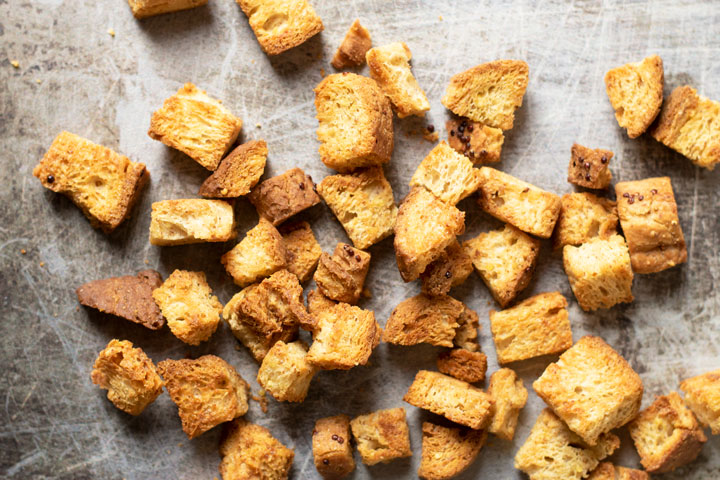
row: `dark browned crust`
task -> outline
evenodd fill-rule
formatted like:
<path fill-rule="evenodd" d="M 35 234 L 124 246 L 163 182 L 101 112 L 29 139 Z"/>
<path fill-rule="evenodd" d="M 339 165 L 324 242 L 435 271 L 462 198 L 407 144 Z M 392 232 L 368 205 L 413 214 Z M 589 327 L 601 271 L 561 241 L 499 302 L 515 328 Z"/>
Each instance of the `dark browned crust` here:
<path fill-rule="evenodd" d="M 485 354 L 481 352 L 473 352 L 460 348 L 441 353 L 438 357 L 437 362 L 437 367 L 440 372 L 454 377 L 469 383 L 484 382 L 486 376 L 487 364 L 487 358 Z"/>
<path fill-rule="evenodd" d="M 261 140 L 253 140 L 236 147 L 222 160 L 218 167 L 204 182 L 201 186 L 198 193 L 201 196 L 208 198 L 233 198 L 245 195 L 254 187 L 262 174 L 261 170 L 253 182 L 249 182 L 244 178 L 247 174 L 243 168 L 248 156 L 253 154 L 255 149 L 267 155 L 267 145 L 265 141 Z M 250 172 L 252 177 L 257 172 Z M 251 183 L 246 190 L 241 187 L 246 187 Z"/>
<path fill-rule="evenodd" d="M 368 30 L 361 25 L 357 18 L 351 26 L 337 50 L 330 64 L 336 69 L 340 70 L 344 68 L 363 65 L 366 61 L 366 53 L 372 46 L 372 41 Z"/>
<path fill-rule="evenodd" d="M 462 284 L 473 271 L 472 259 L 457 241 L 450 244 L 439 258 L 429 264 L 420 276 L 422 284 L 422 292 L 432 295 L 440 295 L 447 294 L 452 287 Z"/>
<path fill-rule="evenodd" d="M 322 254 L 314 277 L 320 293 L 332 300 L 353 304 L 357 303 L 362 292 L 366 276 L 368 272 L 371 258 L 370 254 L 340 242 L 331 256 L 326 253 Z"/>
<path fill-rule="evenodd" d="M 319 203 L 321 199 L 316 192 L 316 188 L 311 177 L 307 175 L 299 168 L 294 168 L 282 174 L 264 181 L 253 189 L 247 197 L 256 208 L 260 216 L 265 218 L 276 226 L 296 214 Z"/>
<path fill-rule="evenodd" d="M 571 158 L 568 169 L 568 182 L 582 187 L 593 189 L 606 189 L 610 184 L 612 175 L 609 169 L 609 164 L 614 155 L 612 151 L 601 149 L 591 149 L 575 143 L 571 149 Z"/>

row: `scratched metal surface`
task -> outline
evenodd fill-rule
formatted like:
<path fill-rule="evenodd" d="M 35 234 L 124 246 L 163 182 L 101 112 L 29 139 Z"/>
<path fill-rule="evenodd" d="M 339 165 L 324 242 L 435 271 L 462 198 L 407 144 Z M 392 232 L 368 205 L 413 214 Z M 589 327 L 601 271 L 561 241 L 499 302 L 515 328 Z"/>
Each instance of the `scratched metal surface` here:
<path fill-rule="evenodd" d="M 645 380 L 645 406 L 654 396 L 676 389 L 680 379 L 719 367 L 720 199 L 720 172 L 703 171 L 646 136 L 632 141 L 617 127 L 604 91 L 603 76 L 608 68 L 658 52 L 665 62 L 666 90 L 686 82 L 707 96 L 720 100 L 720 5 L 713 1 L 540 2 L 416 1 L 314 1 L 327 29 L 304 45 L 276 58 L 263 55 L 238 7 L 229 0 L 210 0 L 210 6 L 136 22 L 122 0 L 0 0 L 0 146 L 2 151 L 0 229 L 0 343 L 0 477 L 9 478 L 197 479 L 217 477 L 219 427 L 190 442 L 185 438 L 174 406 L 165 394 L 136 419 L 116 410 L 88 378 L 96 353 L 112 338 L 128 338 L 156 360 L 215 353 L 230 361 L 257 392 L 256 365 L 223 324 L 209 342 L 192 348 L 175 339 L 167 329 L 157 332 L 78 308 L 73 288 L 88 280 L 134 272 L 150 265 L 166 275 L 176 268 L 203 270 L 223 303 L 237 291 L 218 261 L 233 244 L 159 248 L 148 245 L 149 205 L 161 199 L 194 197 L 207 172 L 185 156 L 151 140 L 146 134 L 151 112 L 184 82 L 193 81 L 244 119 L 243 139 L 265 138 L 269 145 L 268 176 L 298 165 L 318 180 L 330 173 L 318 159 L 312 91 L 350 23 L 358 16 L 370 28 L 375 46 L 402 39 L 412 48 L 415 74 L 433 104 L 427 121 L 441 128 L 447 116 L 439 100 L 451 75 L 479 63 L 498 58 L 520 58 L 530 63 L 530 85 L 513 130 L 508 133 L 499 168 L 556 193 L 572 191 L 564 176 L 572 142 L 614 150 L 612 169 L 615 181 L 671 175 L 688 247 L 688 263 L 660 274 L 635 277 L 635 303 L 592 314 L 583 313 L 574 300 L 558 257 L 545 241 L 535 279 L 521 297 L 557 289 L 569 298 L 574 339 L 591 332 L 602 336 L 628 359 Z M 404 348 L 382 345 L 374 352 L 371 365 L 346 372 L 321 372 L 313 381 L 308 399 L 298 406 L 271 401 L 266 415 L 254 401 L 248 415 L 297 451 L 292 478 L 317 478 L 310 454 L 310 434 L 315 418 L 340 413 L 353 415 L 403 405 L 401 397 L 418 368 L 433 368 L 438 349 L 425 346 Z M 70 202 L 43 189 L 30 172 L 56 134 L 66 128 L 147 164 L 153 179 L 130 220 L 109 237 L 93 229 Z M 395 304 L 419 291 L 419 285 L 400 282 L 389 239 L 372 248 L 373 262 L 367 283 L 374 297 L 363 302 L 383 325 Z M 524 479 L 513 467 L 513 456 L 527 435 L 543 404 L 532 392 L 513 443 L 491 439 L 463 478 Z M 417 119 L 395 120 L 395 154 L 386 171 L 399 201 L 407 192 L 409 177 L 432 145 L 415 134 L 425 123 Z M 412 478 L 420 461 L 421 421 L 434 417 L 406 404 L 414 457 L 370 468 L 360 465 L 352 478 Z M 489 373 L 498 367 L 486 315 L 495 305 L 477 275 L 452 293 L 480 314 L 482 348 L 489 356 Z M 664 478 L 720 479 L 720 439 L 711 437 L 696 463 Z M 346 236 L 327 208 L 321 205 L 301 215 L 311 222 L 326 252 Z M 467 238 L 499 224 L 466 199 Z M 528 388 L 551 359 L 514 364 Z M 627 434 L 622 432 L 623 447 L 612 459 L 629 467 L 639 464 Z M 256 222 L 256 214 L 246 201 L 237 206 L 240 235 Z"/>

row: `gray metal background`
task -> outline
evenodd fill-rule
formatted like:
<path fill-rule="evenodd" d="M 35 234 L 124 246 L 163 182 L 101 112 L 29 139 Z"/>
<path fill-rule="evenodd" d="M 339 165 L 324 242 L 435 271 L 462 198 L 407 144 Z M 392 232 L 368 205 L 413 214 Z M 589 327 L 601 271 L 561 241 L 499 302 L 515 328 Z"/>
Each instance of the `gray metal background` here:
<path fill-rule="evenodd" d="M 268 176 L 298 165 L 318 181 L 331 172 L 318 160 L 312 88 L 316 85 L 350 23 L 358 16 L 371 32 L 375 46 L 401 39 L 412 48 L 415 74 L 433 104 L 427 120 L 442 132 L 447 115 L 439 100 L 451 74 L 496 58 L 520 58 L 530 64 L 530 84 L 513 130 L 507 133 L 500 169 L 561 195 L 573 189 L 564 179 L 572 142 L 614 150 L 611 166 L 615 181 L 671 175 L 688 248 L 688 264 L 661 273 L 635 277 L 635 303 L 592 314 L 582 312 L 573 298 L 558 255 L 546 241 L 534 280 L 521 297 L 556 289 L 568 297 L 574 339 L 588 333 L 599 334 L 624 355 L 644 379 L 646 406 L 655 394 L 668 393 L 685 377 L 719 367 L 720 307 L 717 291 L 720 276 L 719 172 L 704 171 L 646 136 L 630 141 L 617 126 L 604 90 L 603 75 L 608 68 L 658 52 L 664 60 L 666 91 L 686 82 L 703 94 L 720 101 L 720 7 L 716 1 L 538 1 L 313 1 L 326 30 L 300 47 L 273 59 L 263 55 L 240 9 L 231 0 L 213 0 L 201 9 L 136 21 L 123 0 L 0 0 L 0 196 L 0 343 L 0 477 L 9 478 L 199 479 L 217 477 L 219 427 L 190 442 L 183 434 L 174 404 L 164 394 L 137 419 L 115 409 L 88 377 L 96 354 L 112 338 L 130 339 L 156 360 L 215 353 L 230 361 L 257 392 L 256 365 L 223 324 L 209 342 L 192 348 L 175 339 L 166 328 L 158 333 L 78 307 L 73 289 L 84 281 L 134 272 L 149 266 L 167 275 L 175 268 L 203 270 L 223 303 L 238 290 L 224 273 L 218 258 L 234 244 L 159 248 L 148 245 L 149 205 L 161 199 L 194 197 L 207 172 L 190 159 L 147 137 L 150 114 L 185 81 L 192 81 L 220 100 L 245 121 L 242 140 L 262 138 L 269 142 Z M 310 453 L 310 434 L 315 418 L 339 413 L 356 414 L 403 405 L 401 398 L 418 368 L 433 368 L 438 350 L 429 346 L 393 347 L 382 344 L 371 357 L 371 365 L 346 372 L 320 372 L 313 381 L 307 401 L 297 405 L 271 402 L 267 415 L 253 401 L 247 418 L 266 426 L 285 443 L 296 448 L 293 478 L 317 478 Z M 60 130 L 75 132 L 147 164 L 153 179 L 130 219 L 110 237 L 94 230 L 70 201 L 43 189 L 30 172 Z M 402 284 L 389 239 L 370 249 L 374 259 L 367 283 L 374 297 L 363 302 L 383 325 L 395 304 L 419 291 L 418 283 Z M 526 437 L 543 403 L 532 392 L 513 443 L 491 438 L 464 478 L 516 479 L 525 477 L 512 468 L 514 454 Z M 432 145 L 416 135 L 425 122 L 412 118 L 395 121 L 395 154 L 386 170 L 398 201 L 407 193 L 410 176 Z M 385 465 L 357 468 L 354 478 L 414 477 L 420 459 L 420 422 L 433 416 L 407 405 L 414 457 Z M 453 294 L 478 311 L 483 351 L 489 356 L 489 374 L 498 367 L 486 315 L 495 305 L 476 274 Z M 711 437 L 695 464 L 663 478 L 720 479 L 720 439 Z M 328 209 L 322 204 L 305 213 L 326 252 L 346 236 Z M 471 198 L 460 205 L 467 215 L 467 238 L 500 224 L 482 213 Z M 514 364 L 528 388 L 552 358 Z M 253 208 L 243 200 L 237 207 L 240 235 L 257 222 Z M 622 432 L 623 448 L 613 459 L 630 467 L 638 463 L 628 435 Z"/>

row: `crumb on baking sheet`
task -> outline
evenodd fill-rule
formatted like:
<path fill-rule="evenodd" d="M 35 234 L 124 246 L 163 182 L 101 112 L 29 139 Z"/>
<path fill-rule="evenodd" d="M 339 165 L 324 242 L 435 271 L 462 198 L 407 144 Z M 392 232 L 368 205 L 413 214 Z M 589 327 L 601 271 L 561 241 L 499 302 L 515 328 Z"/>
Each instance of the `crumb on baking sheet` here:
<path fill-rule="evenodd" d="M 39 264 L 40 267 L 44 267 L 45 266 L 45 262 L 42 262 L 42 260 Z"/>
<path fill-rule="evenodd" d="M 9 63 L 15 68 L 18 69 L 20 65 L 18 60 L 13 60 Z"/>
<path fill-rule="evenodd" d="M 438 19 L 440 20 L 438 21 L 443 21 L 443 16 L 441 15 L 439 15 Z"/>
<path fill-rule="evenodd" d="M 435 128 L 433 124 L 430 124 L 426 126 L 426 127 L 423 131 L 422 135 L 425 140 L 430 142 L 433 143 L 438 141 L 439 137 L 439 135 Z"/>
<path fill-rule="evenodd" d="M 264 389 L 260 389 L 257 395 L 253 395 L 252 394 L 251 399 L 259 403 L 261 409 L 263 413 L 267 413 L 268 409 L 268 402 L 266 394 L 266 392 Z"/>
<path fill-rule="evenodd" d="M 255 127 L 259 129 L 263 128 L 262 127 L 261 122 L 260 124 L 259 122 L 255 124 Z"/>
<path fill-rule="evenodd" d="M 326 76 L 326 72 L 324 68 L 321 68 L 320 73 L 321 73 L 321 77 L 324 78 Z"/>
<path fill-rule="evenodd" d="M 38 78 L 37 80 L 36 78 L 36 83 L 39 84 L 43 83 L 42 82 L 42 80 Z"/>
<path fill-rule="evenodd" d="M 111 29 L 108 29 L 108 33 L 111 37 L 115 37 L 115 30 L 113 28 L 109 28 Z"/>
<path fill-rule="evenodd" d="M 21 249 L 20 252 L 23 256 L 24 255 L 27 253 L 26 249 Z"/>
<path fill-rule="evenodd" d="M 149 264 L 149 260 L 147 259 L 145 259 L 144 262 L 147 266 Z"/>

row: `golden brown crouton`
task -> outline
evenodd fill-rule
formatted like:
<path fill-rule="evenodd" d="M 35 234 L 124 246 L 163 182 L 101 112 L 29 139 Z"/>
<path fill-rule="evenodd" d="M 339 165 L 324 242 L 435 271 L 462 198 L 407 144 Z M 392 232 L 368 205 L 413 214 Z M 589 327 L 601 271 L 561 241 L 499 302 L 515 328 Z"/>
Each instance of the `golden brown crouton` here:
<path fill-rule="evenodd" d="M 691 410 L 684 403 L 681 397 L 675 391 L 665 396 L 656 396 L 653 404 L 641 412 L 628 426 L 629 431 L 641 459 L 641 463 L 646 470 L 651 473 L 663 473 L 671 471 L 696 459 L 707 439 Z"/>
<path fill-rule="evenodd" d="M 338 415 L 331 417 L 321 418 L 316 421 L 312 434 L 312 445 L 315 467 L 325 480 L 337 480 L 346 476 L 355 469 L 355 465 L 351 443 L 350 420 L 347 415 Z"/>
<path fill-rule="evenodd" d="M 172 400 L 178 407 L 183 431 L 192 439 L 221 423 L 229 421 L 246 413 L 248 409 L 247 396 L 248 385 L 240 376 L 231 365 L 215 355 L 205 355 L 196 359 L 166 360 L 158 363 L 158 370 L 165 381 L 167 390 Z"/>
<path fill-rule="evenodd" d="M 560 356 L 559 361 L 550 364 L 540 378 L 533 383 L 534 390 L 572 430 L 590 445 L 595 445 L 601 435 L 625 424 L 635 417 L 639 409 L 643 392 L 643 386 L 640 378 L 627 361 L 599 337 L 584 336 L 576 344 Z"/>
<path fill-rule="evenodd" d="M 314 278 L 320 293 L 329 299 L 354 305 L 358 300 L 362 292 L 366 276 L 369 270 L 371 255 L 361 250 L 355 249 L 348 244 L 338 243 L 332 256 L 322 253 Z"/>
<path fill-rule="evenodd" d="M 619 466 L 616 466 L 609 462 L 601 462 L 595 470 L 590 475 L 586 480 L 650 480 L 650 476 L 645 472 L 641 470 L 631 469 Z"/>
<path fill-rule="evenodd" d="M 684 380 L 680 385 L 680 389 L 685 393 L 685 402 L 692 410 L 702 424 L 711 427 L 713 435 L 720 434 L 720 369 Z"/>
<path fill-rule="evenodd" d="M 318 243 L 308 222 L 303 221 L 295 223 L 287 224 L 280 227 L 279 232 L 283 239 L 286 250 L 286 266 L 287 270 L 296 275 L 301 283 L 306 282 L 312 275 L 317 265 L 322 252 L 322 248 Z"/>
<path fill-rule="evenodd" d="M 236 147 L 223 159 L 213 174 L 204 181 L 198 193 L 200 196 L 212 198 L 232 198 L 247 195 L 258 182 L 264 171 L 268 151 L 266 142 L 262 140 L 257 141 L 253 140 Z"/>
<path fill-rule="evenodd" d="M 207 4 L 207 0 L 127 0 L 130 6 L 133 14 L 136 18 L 140 19 L 160 14 L 169 13 L 189 9 Z"/>
<path fill-rule="evenodd" d="M 342 172 L 349 172 L 357 168 L 376 166 L 389 162 L 393 149 L 393 136 L 392 113 L 389 101 L 375 81 L 369 78 L 351 73 L 331 74 L 322 80 L 315 89 L 315 104 L 319 125 L 316 136 L 321 143 L 319 150 L 323 163 L 330 168 Z"/>
<path fill-rule="evenodd" d="M 522 105 L 522 100 L 528 84 L 529 76 L 529 67 L 524 61 L 512 60 L 498 60 L 479 65 L 452 77 L 444 95 L 442 99 L 442 104 L 456 115 L 467 117 L 471 120 L 504 130 L 512 129 L 515 109 Z"/>
<path fill-rule="evenodd" d="M 568 169 L 568 176 L 567 181 L 572 184 L 591 189 L 605 189 L 609 186 L 612 179 L 612 175 L 609 169 L 609 163 L 615 154 L 609 150 L 599 149 L 591 149 L 575 143 L 571 149 L 571 158 Z"/>
<path fill-rule="evenodd" d="M 153 203 L 152 208 L 149 240 L 152 245 L 168 246 L 207 242 L 224 242 L 236 237 L 233 207 L 229 203 L 219 200 L 193 199 L 180 199 L 176 200 L 167 200 Z"/>
<path fill-rule="evenodd" d="M 63 131 L 56 137 L 47 153 L 33 170 L 33 175 L 39 179 L 44 187 L 66 196 L 81 209 L 94 228 L 100 228 L 106 233 L 110 233 L 127 218 L 143 187 L 149 179 L 149 174 L 144 164 L 131 162 L 127 157 L 116 153 L 110 149 L 68 132 Z"/>
<path fill-rule="evenodd" d="M 351 26 L 333 57 L 331 64 L 334 68 L 340 70 L 349 67 L 360 66 L 366 62 L 366 54 L 372 45 L 371 37 L 367 29 L 360 24 L 359 19 L 356 19 Z"/>
<path fill-rule="evenodd" d="M 452 149 L 446 142 L 442 141 L 430 151 L 420 164 L 412 177 L 409 185 L 412 187 L 421 186 L 426 188 L 441 200 L 449 204 L 454 205 L 477 190 L 480 180 L 479 174 L 480 170 L 474 168 L 468 158 Z"/>
<path fill-rule="evenodd" d="M 442 373 L 469 383 L 484 382 L 487 368 L 487 358 L 485 354 L 481 352 L 473 352 L 459 347 L 439 354 L 437 361 L 437 368 Z"/>
<path fill-rule="evenodd" d="M 454 346 L 473 352 L 479 351 L 479 347 L 477 339 L 478 335 L 477 331 L 479 326 L 479 319 L 477 313 L 465 306 L 463 312 L 458 318 L 457 321 L 459 325 L 456 332 L 453 342 Z"/>
<path fill-rule="evenodd" d="M 184 153 L 209 170 L 214 171 L 218 166 L 224 154 L 237 138 L 242 126 L 242 120 L 231 113 L 221 102 L 210 97 L 191 83 L 186 83 L 176 94 L 165 100 L 163 107 L 153 113 L 148 133 L 150 137 Z"/>
<path fill-rule="evenodd" d="M 418 474 L 420 478 L 431 480 L 448 480 L 458 475 L 468 468 L 475 460 L 485 442 L 487 435 L 486 430 L 474 430 L 463 428 L 449 428 L 423 421 L 422 428 L 422 456 Z"/>
<path fill-rule="evenodd" d="M 528 395 L 522 381 L 513 370 L 506 368 L 502 368 L 492 374 L 489 381 L 488 393 L 494 401 L 493 408 L 493 415 L 490 423 L 488 427 L 488 431 L 505 440 L 512 441 L 517 424 L 520 411 L 525 405 L 527 401 Z"/>
<path fill-rule="evenodd" d="M 616 184 L 617 205 L 619 218 L 629 249 L 632 268 L 635 273 L 655 273 L 685 262 L 687 258 L 685 241 L 678 217 L 677 206 L 669 176 L 633 181 Z"/>
<path fill-rule="evenodd" d="M 471 258 L 457 240 L 454 240 L 439 257 L 427 266 L 425 270 L 420 276 L 422 283 L 422 292 L 432 295 L 438 295 L 447 294 L 452 287 L 462 284 L 472 272 L 473 268 L 473 264 Z"/>
<path fill-rule="evenodd" d="M 259 425 L 253 424 L 244 419 L 238 419 L 226 425 L 219 449 L 222 460 L 219 468 L 223 480 L 242 480 L 251 479 L 274 480 L 287 480 L 293 462 L 294 451 L 286 447 L 279 441 L 273 437 L 267 429 Z"/>
<path fill-rule="evenodd" d="M 315 191 L 315 186 L 311 178 L 298 168 L 293 168 L 280 175 L 271 178 L 264 181 L 254 189 L 248 196 L 249 201 L 255 206 L 260 217 L 265 218 L 276 226 L 298 213 L 319 203 L 320 198 Z"/>
<path fill-rule="evenodd" d="M 446 124 L 446 128 L 449 134 L 448 143 L 450 147 L 469 158 L 475 164 L 482 164 L 498 162 L 500 160 L 500 156 L 504 139 L 503 131 L 498 128 L 494 128 L 465 118 L 450 119 Z"/>
<path fill-rule="evenodd" d="M 606 239 L 615 234 L 618 221 L 616 202 L 595 196 L 591 193 L 572 193 L 561 196 L 561 209 L 553 237 L 554 248 L 561 248 L 567 245 L 578 246 L 595 237 Z"/>
<path fill-rule="evenodd" d="M 301 341 L 286 343 L 280 340 L 276 342 L 265 356 L 257 374 L 257 380 L 261 387 L 272 395 L 277 401 L 300 402 L 304 401 L 312 379 L 317 369 L 306 362 L 307 345 Z"/>
<path fill-rule="evenodd" d="M 365 465 L 374 465 L 381 462 L 386 464 L 394 459 L 413 456 L 410 446 L 409 432 L 404 408 L 394 408 L 392 409 L 380 410 L 372 413 L 355 417 L 350 423 L 353 435 L 356 441 L 358 450 Z"/>
<path fill-rule="evenodd" d="M 93 383 L 108 391 L 107 397 L 117 408 L 133 415 L 138 415 L 162 393 L 163 381 L 157 373 L 155 366 L 141 348 L 134 348 L 131 342 L 114 339 L 100 352 L 93 366 L 91 377 Z"/>
<path fill-rule="evenodd" d="M 390 317 L 386 323 L 382 338 L 385 342 L 400 345 L 415 345 L 421 343 L 427 343 L 438 346 L 452 347 L 455 336 L 455 331 L 458 327 L 458 319 L 465 309 L 463 303 L 446 295 L 434 296 L 420 294 L 403 301 L 394 309 Z"/>
<path fill-rule="evenodd" d="M 222 256 L 221 261 L 227 271 L 233 278 L 237 285 L 244 287 L 272 274 L 286 266 L 286 248 L 282 237 L 275 227 L 267 220 L 261 217 L 257 226 L 248 231 L 244 239 L 231 250 Z"/>
<path fill-rule="evenodd" d="M 435 372 L 420 370 L 403 398 L 407 402 L 419 408 L 425 409 L 442 416 L 454 422 L 477 430 L 485 428 L 491 418 L 493 401 L 488 394 L 466 382 Z"/>

